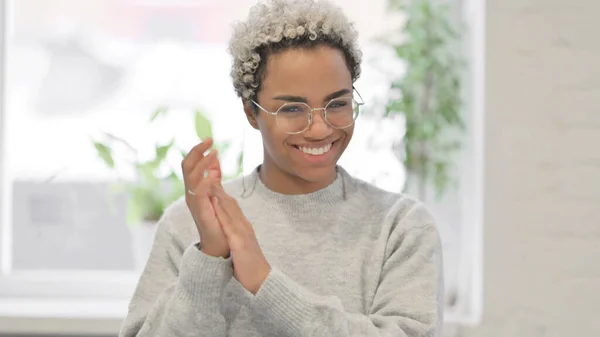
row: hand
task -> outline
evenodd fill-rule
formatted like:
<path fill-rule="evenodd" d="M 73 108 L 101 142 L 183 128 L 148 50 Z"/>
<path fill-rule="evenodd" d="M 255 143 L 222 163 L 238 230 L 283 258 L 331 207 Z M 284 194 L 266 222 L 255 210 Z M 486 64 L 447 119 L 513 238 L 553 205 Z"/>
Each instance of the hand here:
<path fill-rule="evenodd" d="M 236 200 L 225 192 L 220 184 L 216 184 L 212 186 L 212 193 L 216 198 L 213 203 L 216 216 L 221 225 L 226 236 L 230 248 L 234 269 L 234 277 L 249 291 L 253 294 L 257 293 L 270 272 L 271 268 L 260 247 L 252 226 L 241 210 Z"/>
<path fill-rule="evenodd" d="M 220 185 L 222 175 L 216 151 L 212 150 L 206 157 L 204 153 L 212 146 L 213 140 L 209 138 L 194 147 L 182 161 L 182 166 L 186 195 L 185 199 L 187 205 L 190 210 L 200 236 L 201 249 L 205 254 L 217 257 L 227 257 L 229 254 L 229 247 L 227 239 L 216 217 L 213 204 L 213 198 L 211 196 L 211 186 L 216 184 Z M 206 178 L 205 171 L 207 172 Z"/>

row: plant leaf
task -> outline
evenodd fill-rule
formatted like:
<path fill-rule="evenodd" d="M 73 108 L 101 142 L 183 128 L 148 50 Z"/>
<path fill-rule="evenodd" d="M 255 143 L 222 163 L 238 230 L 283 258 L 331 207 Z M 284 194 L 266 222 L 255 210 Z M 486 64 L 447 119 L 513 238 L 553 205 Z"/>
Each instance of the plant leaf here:
<path fill-rule="evenodd" d="M 139 173 L 141 173 L 141 174 L 144 184 L 149 185 L 155 186 L 159 181 L 155 174 L 156 166 L 154 161 L 150 161 L 148 162 L 136 164 L 136 167 Z"/>
<path fill-rule="evenodd" d="M 162 115 L 166 115 L 168 113 L 168 109 L 165 107 L 160 107 L 156 109 L 151 116 L 150 121 L 151 122 L 155 121 L 158 117 Z"/>
<path fill-rule="evenodd" d="M 126 210 L 126 222 L 128 226 L 134 226 L 139 225 L 143 218 L 143 199 L 142 201 L 138 192 L 132 189 L 127 197 Z"/>
<path fill-rule="evenodd" d="M 153 185 L 148 185 L 142 182 L 137 182 L 139 183 L 131 184 L 128 190 L 129 194 L 127 204 L 127 222 L 130 226 L 138 224 L 143 220 L 152 221 L 158 221 L 161 216 L 164 209 L 161 199 L 162 192 L 159 184 Z"/>
<path fill-rule="evenodd" d="M 106 132 L 104 132 L 105 137 L 109 138 L 110 140 L 122 143 L 123 145 L 129 149 L 132 153 L 137 154 L 137 150 L 128 142 L 122 138 L 119 137 L 113 134 Z"/>
<path fill-rule="evenodd" d="M 219 154 L 223 154 L 227 152 L 231 145 L 231 142 L 227 141 L 217 144 L 215 144 L 215 147 Z"/>
<path fill-rule="evenodd" d="M 166 204 L 170 204 L 175 201 L 182 197 L 185 193 L 185 188 L 184 181 L 178 176 L 173 172 L 167 178 L 169 186 L 170 192 L 165 202 Z"/>
<path fill-rule="evenodd" d="M 167 145 L 160 146 L 156 145 L 156 157 L 154 161 L 154 163 L 155 167 L 159 167 L 160 165 L 165 159 L 169 151 L 174 144 L 175 140 L 176 139 L 172 139 Z"/>
<path fill-rule="evenodd" d="M 115 163 L 112 155 L 112 151 L 110 147 L 102 143 L 95 141 L 93 141 L 94 146 L 97 151 L 99 156 L 104 162 L 108 167 L 113 168 L 115 167 Z"/>
<path fill-rule="evenodd" d="M 212 127 L 211 122 L 205 115 L 202 111 L 198 109 L 195 113 L 195 128 L 197 136 L 202 140 L 203 140 L 208 137 L 212 137 Z"/>
<path fill-rule="evenodd" d="M 460 151 L 462 143 L 461 134 L 466 128 L 463 113 L 462 90 L 463 60 L 460 37 L 462 29 L 456 26 L 456 19 L 447 3 L 428 0 L 388 0 L 389 9 L 407 18 L 402 28 L 393 30 L 387 40 L 391 52 L 395 53 L 396 59 L 402 61 L 405 67 L 402 77 L 393 81 L 390 87 L 390 94 L 386 106 L 386 116 L 399 114 L 404 116 L 406 128 L 399 157 L 407 170 L 407 180 L 415 181 L 417 186 L 434 188 L 439 197 L 452 185 L 454 172 L 451 164 L 455 155 Z M 420 187 L 421 192 L 427 190 Z"/>
<path fill-rule="evenodd" d="M 188 155 L 189 151 L 184 150 L 180 148 L 178 149 L 183 158 L 184 158 Z"/>

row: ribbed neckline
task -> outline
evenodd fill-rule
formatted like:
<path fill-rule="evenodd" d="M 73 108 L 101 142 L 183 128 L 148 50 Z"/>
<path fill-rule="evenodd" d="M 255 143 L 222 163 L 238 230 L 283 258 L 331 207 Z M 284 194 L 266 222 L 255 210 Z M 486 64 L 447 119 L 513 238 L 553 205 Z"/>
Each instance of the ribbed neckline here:
<path fill-rule="evenodd" d="M 260 164 L 246 178 L 246 197 L 256 194 L 266 202 L 261 209 L 268 212 L 275 210 L 294 217 L 301 218 L 304 216 L 309 216 L 318 215 L 330 211 L 333 207 L 337 206 L 351 198 L 356 189 L 354 179 L 340 166 L 336 166 L 337 175 L 334 181 L 329 185 L 317 191 L 305 194 L 295 195 L 278 193 L 268 188 L 262 181 L 259 176 Z"/>

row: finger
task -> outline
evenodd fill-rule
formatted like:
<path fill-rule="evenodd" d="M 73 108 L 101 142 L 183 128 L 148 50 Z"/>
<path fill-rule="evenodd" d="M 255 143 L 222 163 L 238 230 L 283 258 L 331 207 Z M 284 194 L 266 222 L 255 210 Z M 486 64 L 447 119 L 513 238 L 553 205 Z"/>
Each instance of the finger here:
<path fill-rule="evenodd" d="M 217 197 L 212 197 L 211 202 L 217 219 L 221 225 L 225 235 L 228 239 L 232 238 L 235 234 L 234 228 L 232 225 L 232 219 L 228 213 L 223 207 L 220 201 Z"/>
<path fill-rule="evenodd" d="M 233 198 L 226 192 L 221 184 L 216 184 L 216 183 L 211 185 L 211 194 L 218 199 L 224 209 L 231 215 L 232 215 L 231 211 L 233 206 L 232 204 Z"/>
<path fill-rule="evenodd" d="M 197 205 L 199 214 L 201 214 L 204 219 L 214 219 L 216 216 L 214 208 L 213 208 L 209 198 L 205 197 L 197 198 L 197 199 L 195 203 Z"/>
<path fill-rule="evenodd" d="M 186 191 L 185 196 L 186 203 L 192 213 L 192 216 L 198 228 L 206 226 L 214 226 L 213 223 L 217 223 L 217 227 L 219 222 L 216 222 L 216 216 L 210 200 L 209 194 L 210 186 L 201 183 L 196 189 L 190 189 L 194 194 L 192 195 Z"/>
<path fill-rule="evenodd" d="M 241 234 L 248 230 L 246 218 L 238 204 L 236 200 L 224 191 L 223 187 L 212 185 L 212 194 L 216 199 L 219 203 L 220 207 L 230 220 L 229 225 L 236 233 Z"/>
<path fill-rule="evenodd" d="M 184 172 L 193 170 L 196 165 L 196 163 L 204 157 L 204 153 L 213 145 L 213 141 L 210 137 L 193 147 L 187 155 L 182 162 L 182 168 Z"/>
<path fill-rule="evenodd" d="M 222 185 L 218 184 L 213 184 L 211 187 L 211 193 L 219 199 L 223 205 L 223 206 L 232 217 L 245 217 L 238 203 L 235 198 L 231 197 L 224 189 Z"/>
<path fill-rule="evenodd" d="M 215 160 L 218 160 L 217 154 L 217 150 L 211 150 L 206 156 L 196 163 L 196 165 L 191 171 L 188 175 L 189 180 L 193 187 L 201 182 L 205 178 L 205 173 L 210 166 L 214 164 Z"/>
<path fill-rule="evenodd" d="M 205 141 L 195 146 L 194 147 L 182 162 L 182 170 L 184 183 L 186 190 L 194 190 L 195 185 L 197 185 L 198 181 L 192 174 L 192 173 L 196 167 L 198 162 L 206 158 L 204 152 L 209 149 L 212 144 L 212 139 L 208 137 Z"/>
<path fill-rule="evenodd" d="M 222 172 L 220 165 L 220 161 L 218 158 L 218 153 L 215 149 L 215 152 L 216 160 L 212 161 L 212 163 L 208 166 L 207 171 L 207 176 L 208 178 L 219 182 L 217 183 L 221 186 Z"/>
<path fill-rule="evenodd" d="M 211 199 L 215 215 L 228 242 L 230 248 L 230 252 L 231 256 L 235 259 L 235 250 L 243 249 L 242 242 L 242 236 L 239 230 L 235 225 L 236 220 L 231 217 L 220 201 L 217 197 L 212 197 Z"/>
<path fill-rule="evenodd" d="M 194 169 L 190 172 L 184 174 L 184 183 L 186 188 L 196 193 L 200 185 L 204 179 L 204 173 L 208 167 L 212 164 L 216 157 L 216 155 L 213 150 L 198 163 Z"/>

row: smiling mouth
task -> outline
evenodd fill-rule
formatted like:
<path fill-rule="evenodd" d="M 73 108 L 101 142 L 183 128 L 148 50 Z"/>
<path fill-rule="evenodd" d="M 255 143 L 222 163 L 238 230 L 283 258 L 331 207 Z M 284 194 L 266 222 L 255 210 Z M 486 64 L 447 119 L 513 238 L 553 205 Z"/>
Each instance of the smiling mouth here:
<path fill-rule="evenodd" d="M 333 142 L 320 147 L 309 147 L 294 145 L 295 148 L 301 151 L 306 154 L 316 156 L 325 154 L 331 150 L 332 146 L 335 142 Z"/>

